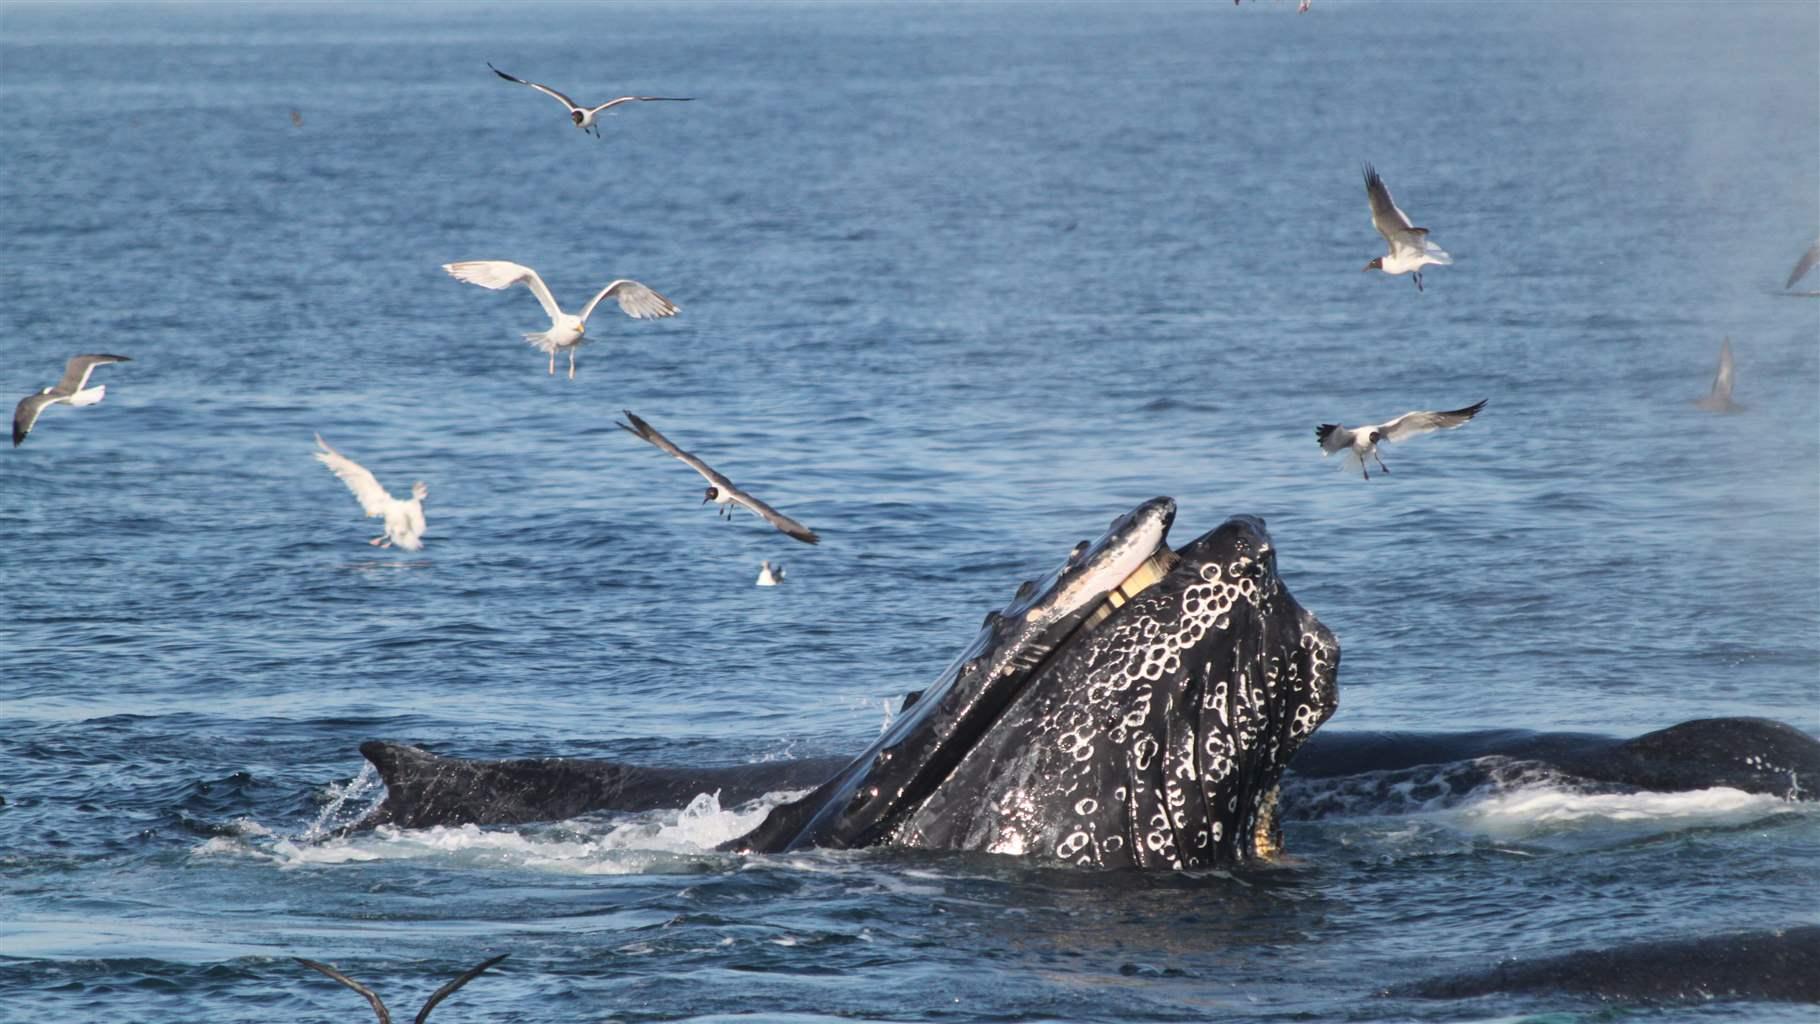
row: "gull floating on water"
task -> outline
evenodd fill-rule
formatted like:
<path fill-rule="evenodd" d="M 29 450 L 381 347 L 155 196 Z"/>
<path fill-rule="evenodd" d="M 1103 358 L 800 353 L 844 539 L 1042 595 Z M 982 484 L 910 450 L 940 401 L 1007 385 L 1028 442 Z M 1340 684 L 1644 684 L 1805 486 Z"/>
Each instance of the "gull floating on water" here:
<path fill-rule="evenodd" d="M 521 282 L 534 294 L 551 320 L 550 330 L 523 334 L 526 341 L 550 355 L 549 374 L 555 374 L 555 353 L 566 349 L 569 359 L 569 379 L 575 379 L 575 351 L 585 340 L 585 323 L 602 299 L 612 296 L 626 315 L 635 319 L 664 318 L 675 316 L 679 308 L 664 296 L 639 282 L 628 279 L 616 279 L 600 290 L 577 317 L 564 313 L 539 275 L 532 269 L 512 262 L 487 260 L 444 264 L 443 269 L 457 280 L 499 291 Z"/>
<path fill-rule="evenodd" d="M 1803 255 L 1793 269 L 1785 285 L 1785 290 L 1791 288 L 1806 275 L 1815 264 L 1820 262 L 1820 241 L 1816 241 Z"/>
<path fill-rule="evenodd" d="M 1365 272 L 1376 268 L 1392 276 L 1414 271 L 1414 283 L 1419 291 L 1423 289 L 1421 268 L 1427 265 L 1448 265 L 1453 262 L 1450 255 L 1428 240 L 1429 229 L 1413 226 L 1407 215 L 1396 206 L 1387 187 L 1372 166 L 1368 162 L 1364 167 L 1364 177 L 1372 214 L 1373 226 L 1385 240 L 1389 250 L 1386 255 L 1374 259 L 1364 267 Z"/>
<path fill-rule="evenodd" d="M 1486 399 L 1471 406 L 1451 411 L 1411 411 L 1383 424 L 1349 428 L 1336 424 L 1322 424 L 1317 427 L 1316 434 L 1325 455 L 1347 451 L 1347 467 L 1356 461 L 1365 479 L 1369 479 L 1365 461 L 1367 457 L 1374 459 L 1385 473 L 1390 473 L 1377 452 L 1377 445 L 1385 441 L 1396 441 L 1441 429 L 1458 427 L 1474 417 L 1486 404 Z"/>
<path fill-rule="evenodd" d="M 761 570 L 755 585 L 760 586 L 775 586 L 783 581 L 785 573 L 781 566 L 773 567 L 767 559 L 766 561 L 761 561 Z"/>
<path fill-rule="evenodd" d="M 1738 412 L 1743 408 L 1732 401 L 1734 378 L 1734 362 L 1730 340 L 1727 336 L 1722 342 L 1718 365 L 1710 393 L 1704 397 L 1693 401 L 1699 409 L 1718 412 Z"/>
<path fill-rule="evenodd" d="M 637 96 L 622 96 L 591 108 L 580 106 L 566 95 L 550 87 L 518 78 L 499 70 L 488 62 L 488 66 L 496 75 L 508 81 L 527 86 L 557 100 L 567 108 L 572 121 L 583 131 L 590 131 L 599 139 L 600 133 L 596 120 L 599 115 L 622 104 L 633 102 L 660 101 L 692 101 L 693 97 Z"/>
<path fill-rule="evenodd" d="M 692 467 L 708 481 L 703 504 L 712 501 L 716 503 L 718 513 L 730 520 L 733 506 L 736 502 L 758 514 L 786 535 L 809 544 L 819 544 L 819 538 L 813 531 L 732 485 L 729 480 L 692 454 L 679 448 L 639 417 L 625 409 L 625 414 L 632 424 L 618 423 L 621 428 L 649 442 Z"/>
<path fill-rule="evenodd" d="M 317 971 L 353 990 L 365 998 L 374 1010 L 381 1024 L 391 1024 L 390 1015 L 382 1000 L 373 990 L 349 977 L 330 965 L 302 958 L 294 958 L 302 965 Z M 414 1024 L 424 1024 L 434 1007 L 451 994 L 485 971 L 507 958 L 511 954 L 502 954 L 482 962 L 436 990 L 425 1003 L 414 1019 Z"/>
<path fill-rule="evenodd" d="M 402 549 L 415 552 L 423 547 L 420 538 L 426 527 L 422 504 L 427 495 L 427 485 L 420 481 L 413 482 L 411 500 L 394 499 L 377 481 L 371 472 L 333 449 L 318 434 L 315 439 L 321 450 L 313 454 L 350 488 L 368 517 L 384 516 L 385 531 L 381 536 L 371 539 L 368 544 L 387 548 L 395 544 Z"/>
<path fill-rule="evenodd" d="M 54 404 L 65 404 L 73 406 L 89 406 L 99 403 L 105 396 L 105 384 L 86 389 L 86 383 L 96 366 L 112 363 L 131 361 L 129 357 L 106 354 L 85 354 L 72 357 L 67 363 L 64 375 L 58 383 L 26 397 L 17 403 L 13 420 L 12 437 L 14 448 L 18 447 L 30 432 L 45 407 Z"/>

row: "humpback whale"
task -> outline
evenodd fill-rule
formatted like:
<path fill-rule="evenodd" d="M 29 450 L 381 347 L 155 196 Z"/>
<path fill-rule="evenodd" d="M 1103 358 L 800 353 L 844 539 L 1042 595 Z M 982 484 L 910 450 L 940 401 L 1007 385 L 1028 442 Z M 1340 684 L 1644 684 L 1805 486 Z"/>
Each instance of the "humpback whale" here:
<path fill-rule="evenodd" d="M 1468 792 L 1506 764 L 1533 765 L 1594 784 L 1670 791 L 1722 786 L 1811 801 L 1820 789 L 1820 742 L 1800 730 L 1767 719 L 1719 718 L 1694 720 L 1631 739 L 1592 734 L 1497 730 L 1463 733 L 1315 732 L 1336 708 L 1339 647 L 1330 632 L 1292 599 L 1276 572 L 1274 549 L 1262 521 L 1241 515 L 1174 552 L 1165 543 L 1175 504 L 1159 497 L 1120 517 L 1097 543 L 1079 545 L 1055 572 L 1022 585 L 929 688 L 909 694 L 890 728 L 860 756 L 707 768 L 664 768 L 576 758 L 469 761 L 377 739 L 360 746 L 387 785 L 384 800 L 348 830 L 378 826 L 503 825 L 566 819 L 583 813 L 684 807 L 695 794 L 716 791 L 728 806 L 780 791 L 808 790 L 726 847 L 748 852 L 885 845 L 1011 853 L 1105 866 L 1193 867 L 1270 856 L 1281 845 L 1277 822 L 1348 811 L 1358 794 L 1408 792 L 1410 777 Z"/>
<path fill-rule="evenodd" d="M 1337 707 L 1338 641 L 1315 617 L 1296 603 L 1277 573 L 1275 552 L 1263 520 L 1239 515 L 1174 551 L 1165 542 L 1176 511 L 1172 499 L 1156 497 L 1118 518 L 1097 542 L 1081 544 L 1048 576 L 1022 584 L 1006 607 L 988 614 L 973 641 L 867 751 L 823 774 L 809 794 L 773 809 L 763 823 L 725 846 L 741 853 L 886 845 L 1024 854 L 1092 865 L 1198 867 L 1269 854 L 1277 843 L 1270 797 L 1295 751 Z M 692 793 L 720 787 L 727 798 L 774 788 L 794 767 L 761 780 L 733 769 L 707 773 L 556 759 L 509 762 L 465 762 L 373 741 L 361 746 L 387 783 L 386 800 L 354 827 L 554 819 L 592 809 L 679 806 Z"/>

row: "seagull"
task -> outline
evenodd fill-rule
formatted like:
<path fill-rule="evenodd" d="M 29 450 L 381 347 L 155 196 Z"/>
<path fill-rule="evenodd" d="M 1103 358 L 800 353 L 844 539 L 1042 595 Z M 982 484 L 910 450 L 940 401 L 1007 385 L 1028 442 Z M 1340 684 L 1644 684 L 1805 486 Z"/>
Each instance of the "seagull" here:
<path fill-rule="evenodd" d="M 1820 241 L 1816 241 L 1803 255 L 1793 269 L 1785 285 L 1785 290 L 1791 288 L 1806 275 L 1815 264 L 1820 262 Z"/>
<path fill-rule="evenodd" d="M 385 533 L 368 541 L 371 545 L 389 547 L 395 544 L 404 550 L 415 551 L 423 547 L 420 538 L 426 527 L 421 504 L 428 494 L 427 485 L 420 481 L 413 482 L 411 499 L 407 501 L 393 498 L 365 468 L 331 448 L 318 434 L 315 439 L 321 450 L 313 454 L 350 488 L 368 517 L 384 516 Z"/>
<path fill-rule="evenodd" d="M 389 1013 L 379 996 L 370 988 L 354 980 L 330 965 L 302 958 L 294 958 L 299 963 L 323 974 L 365 997 L 377 1015 L 380 1024 L 391 1024 Z M 437 1004 L 477 976 L 507 958 L 511 954 L 502 954 L 484 961 L 438 989 L 430 996 L 414 1019 L 414 1024 L 423 1024 Z"/>
<path fill-rule="evenodd" d="M 65 404 L 73 406 L 87 406 L 97 404 L 104 398 L 106 389 L 104 385 L 86 389 L 86 383 L 96 366 L 112 363 L 131 361 L 129 357 L 107 354 L 82 354 L 69 359 L 63 376 L 57 384 L 25 397 L 17 403 L 13 420 L 12 439 L 15 449 L 25 440 L 45 407 L 54 404 Z"/>
<path fill-rule="evenodd" d="M 1743 408 L 1735 404 L 1731 398 L 1734 382 L 1734 364 L 1730 340 L 1728 336 L 1723 340 L 1717 369 L 1709 395 L 1693 401 L 1697 408 L 1718 412 L 1738 412 Z"/>
<path fill-rule="evenodd" d="M 569 358 L 569 380 L 575 379 L 575 351 L 585 340 L 585 323 L 602 299 L 612 295 L 627 315 L 635 319 L 674 317 L 679 308 L 664 296 L 639 282 L 628 279 L 617 279 L 600 290 L 578 316 L 571 316 L 560 309 L 547 286 L 533 269 L 507 261 L 485 260 L 445 264 L 442 269 L 458 280 L 497 291 L 522 282 L 537 298 L 552 321 L 549 331 L 523 334 L 527 342 L 549 354 L 549 374 L 554 375 L 555 355 L 559 350 L 567 350 Z"/>
<path fill-rule="evenodd" d="M 1447 253 L 1428 240 L 1429 229 L 1413 226 L 1408 216 L 1395 205 L 1388 189 L 1373 167 L 1368 162 L 1364 167 L 1364 176 L 1374 227 L 1387 243 L 1389 250 L 1385 256 L 1374 259 L 1364 267 L 1365 272 L 1376 268 L 1391 276 L 1414 271 L 1414 281 L 1419 291 L 1423 289 L 1421 267 L 1428 265 L 1450 265 L 1453 261 Z"/>
<path fill-rule="evenodd" d="M 765 519 L 780 531 L 793 538 L 811 544 L 819 544 L 819 536 L 798 522 L 780 513 L 765 503 L 736 488 L 729 480 L 692 454 L 679 448 L 639 417 L 625 409 L 625 414 L 632 424 L 618 423 L 621 428 L 649 442 L 692 467 L 708 481 L 703 504 L 712 501 L 716 503 L 718 513 L 730 519 L 733 504 L 743 505 Z"/>
<path fill-rule="evenodd" d="M 785 572 L 781 566 L 773 567 L 768 560 L 761 562 L 761 570 L 755 585 L 760 586 L 776 586 L 784 580 Z"/>
<path fill-rule="evenodd" d="M 527 86 L 559 101 L 568 109 L 570 117 L 577 127 L 585 131 L 591 131 L 597 138 L 601 137 L 596 120 L 599 115 L 619 105 L 631 102 L 658 101 L 692 101 L 692 97 L 634 96 L 622 96 L 592 108 L 586 108 L 577 104 L 566 95 L 550 87 L 518 78 L 499 70 L 488 62 L 488 66 L 496 75 L 508 81 Z"/>
<path fill-rule="evenodd" d="M 1377 452 L 1378 444 L 1385 441 L 1396 441 L 1441 429 L 1458 427 L 1474 417 L 1487 404 L 1485 399 L 1471 406 L 1451 411 L 1411 411 L 1383 424 L 1350 428 L 1335 424 L 1322 424 L 1315 430 L 1325 456 L 1346 450 L 1348 466 L 1356 460 L 1365 479 L 1370 480 L 1365 461 L 1368 456 L 1376 460 L 1383 472 L 1390 473 Z"/>

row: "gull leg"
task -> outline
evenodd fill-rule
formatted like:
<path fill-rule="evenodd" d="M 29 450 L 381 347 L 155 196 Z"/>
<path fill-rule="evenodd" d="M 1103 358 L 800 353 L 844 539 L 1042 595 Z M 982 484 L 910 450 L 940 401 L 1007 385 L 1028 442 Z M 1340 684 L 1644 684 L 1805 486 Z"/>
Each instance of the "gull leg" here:
<path fill-rule="evenodd" d="M 549 370 L 548 368 L 549 375 L 554 375 L 554 351 L 552 350 L 549 355 Z"/>
<path fill-rule="evenodd" d="M 1382 461 L 1374 447 L 1372 455 L 1379 465 L 1382 471 L 1387 474 L 1390 472 L 1387 467 Z"/>
<path fill-rule="evenodd" d="M 1416 271 L 1413 276 L 1415 285 L 1418 289 L 1419 292 L 1424 291 L 1422 280 L 1422 272 Z"/>
<path fill-rule="evenodd" d="M 575 379 L 575 361 L 576 357 L 575 350 L 572 346 L 569 352 L 569 364 L 568 379 L 571 380 Z"/>
<path fill-rule="evenodd" d="M 368 544 L 374 546 L 382 546 L 387 538 L 383 535 L 369 540 Z"/>

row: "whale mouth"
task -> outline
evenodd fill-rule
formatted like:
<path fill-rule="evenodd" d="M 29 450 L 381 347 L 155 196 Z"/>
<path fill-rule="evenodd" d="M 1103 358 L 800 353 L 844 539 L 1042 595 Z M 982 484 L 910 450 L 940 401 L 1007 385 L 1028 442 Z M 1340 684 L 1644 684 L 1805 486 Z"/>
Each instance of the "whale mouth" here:
<path fill-rule="evenodd" d="M 1108 592 L 1104 601 L 1091 612 L 1076 632 L 1091 631 L 1127 602 L 1166 577 L 1182 558 L 1163 541 L 1142 563 Z"/>

